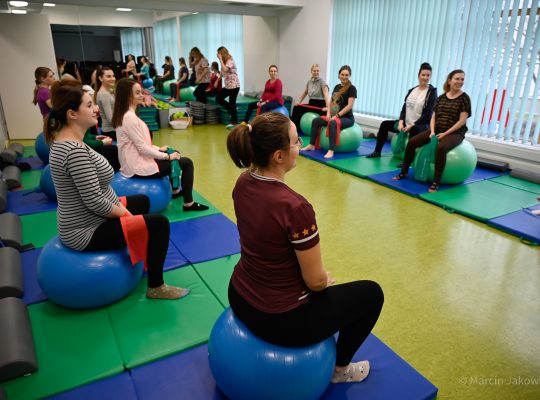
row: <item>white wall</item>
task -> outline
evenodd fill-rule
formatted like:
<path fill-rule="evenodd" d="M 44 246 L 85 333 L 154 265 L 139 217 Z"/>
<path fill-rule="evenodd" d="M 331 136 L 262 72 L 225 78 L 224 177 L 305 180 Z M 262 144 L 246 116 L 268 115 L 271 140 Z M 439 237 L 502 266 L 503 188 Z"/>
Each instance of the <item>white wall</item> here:
<path fill-rule="evenodd" d="M 21 15 L 5 14 L 0 14 L 0 48 L 2 52 L 0 59 L 0 90 L 9 134 L 11 139 L 34 139 L 42 129 L 42 117 L 37 106 L 31 103 L 34 86 L 34 69 L 39 66 L 46 66 L 52 69 L 56 66 L 52 37 L 49 21 L 46 15 L 34 14 Z"/>
<path fill-rule="evenodd" d="M 244 92 L 257 91 L 263 91 L 265 82 L 268 78 L 268 67 L 273 64 L 279 64 L 279 42 L 278 19 L 275 17 L 267 17 L 243 16 L 244 30 L 244 87 L 240 90 Z"/>
<path fill-rule="evenodd" d="M 312 0 L 306 2 L 302 9 L 289 10 L 280 12 L 279 21 L 279 73 L 284 86 L 284 94 L 291 95 L 296 100 L 304 88 L 307 81 L 310 77 L 310 66 L 315 63 L 321 67 L 321 76 L 328 78 L 327 63 L 329 51 L 330 25 L 332 6 L 332 0 Z M 329 73 L 337 75 L 337 70 Z"/>

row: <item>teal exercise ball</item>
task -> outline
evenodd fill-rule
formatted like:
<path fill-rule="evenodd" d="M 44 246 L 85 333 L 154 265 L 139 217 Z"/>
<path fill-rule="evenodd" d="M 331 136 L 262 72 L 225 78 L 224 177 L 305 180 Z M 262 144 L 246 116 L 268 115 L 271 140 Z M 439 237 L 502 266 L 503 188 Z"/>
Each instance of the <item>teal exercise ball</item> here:
<path fill-rule="evenodd" d="M 301 118 L 300 122 L 300 126 L 301 132 L 305 133 L 304 134 L 309 136 L 311 133 L 311 129 L 313 120 L 320 116 L 316 113 L 312 112 L 306 112 Z"/>
<path fill-rule="evenodd" d="M 405 136 L 404 145 L 402 151 L 396 151 L 400 149 L 397 148 L 398 144 L 398 137 L 399 133 L 394 135 L 391 141 L 391 146 L 393 154 L 394 157 L 398 159 L 403 160 L 405 155 L 405 150 L 409 140 L 409 134 L 405 132 Z"/>
<path fill-rule="evenodd" d="M 173 83 L 177 81 L 173 79 L 171 80 L 170 80 L 163 82 L 163 93 L 168 94 L 170 94 L 170 87 L 171 83 Z"/>
<path fill-rule="evenodd" d="M 458 184 L 463 182 L 471 176 L 476 168 L 477 160 L 477 154 L 473 145 L 465 139 L 461 144 L 448 152 L 445 167 L 441 179 L 441 184 Z M 435 166 L 433 161 L 429 166 L 428 175 L 428 181 L 432 181 L 434 177 L 434 172 Z"/>
<path fill-rule="evenodd" d="M 362 129 L 359 125 L 355 123 L 351 127 L 341 130 L 339 137 L 340 144 L 335 147 L 335 152 L 341 153 L 352 152 L 357 150 L 361 143 L 363 139 L 363 133 Z M 322 148 L 327 149 L 329 148 L 329 137 L 326 136 L 326 127 L 322 127 L 320 134 L 320 144 Z"/>

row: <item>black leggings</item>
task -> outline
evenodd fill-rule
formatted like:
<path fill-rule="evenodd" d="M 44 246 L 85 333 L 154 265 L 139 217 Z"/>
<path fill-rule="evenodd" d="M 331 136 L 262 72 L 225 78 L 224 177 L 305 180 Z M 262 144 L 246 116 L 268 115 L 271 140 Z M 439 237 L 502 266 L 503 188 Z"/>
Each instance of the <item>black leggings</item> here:
<path fill-rule="evenodd" d="M 319 130 L 323 127 L 329 125 L 327 129 L 329 129 L 329 150 L 334 150 L 336 146 L 337 134 L 337 125 L 336 120 L 332 119 L 329 124 L 321 117 L 317 117 L 319 118 L 314 119 L 312 123 L 311 131 L 310 144 L 315 146 Z M 354 122 L 354 118 L 341 117 L 341 129 L 345 129 L 353 126 Z"/>
<path fill-rule="evenodd" d="M 197 85 L 193 93 L 196 99 L 196 101 L 206 104 L 207 100 L 207 96 L 206 89 L 210 83 L 206 82 L 208 83 L 201 83 Z"/>
<path fill-rule="evenodd" d="M 187 157 L 181 157 L 179 161 L 181 170 L 181 186 L 183 194 L 184 203 L 190 203 L 194 200 L 192 195 L 194 179 L 194 166 L 192 160 Z M 135 177 L 145 179 L 151 179 L 169 176 L 171 172 L 171 162 L 168 160 L 155 160 L 158 166 L 159 172 L 146 176 L 134 175 Z"/>
<path fill-rule="evenodd" d="M 163 278 L 163 267 L 168 248 L 170 228 L 168 218 L 160 214 L 148 214 L 150 203 L 148 197 L 144 195 L 133 195 L 126 197 L 127 203 L 127 209 L 134 215 L 143 215 L 148 231 L 147 261 L 148 287 L 153 288 L 161 286 L 164 283 Z M 110 218 L 99 226 L 94 233 L 90 242 L 86 247 L 84 251 L 100 251 L 118 249 L 127 246 L 123 233 L 119 218 Z"/>
<path fill-rule="evenodd" d="M 377 134 L 375 152 L 381 153 L 383 147 L 388 137 L 388 133 L 391 132 L 398 133 L 398 130 L 394 128 L 398 120 L 384 120 L 381 124 Z M 409 131 L 409 139 L 426 130 L 430 128 L 426 125 L 414 125 Z"/>
<path fill-rule="evenodd" d="M 464 140 L 463 134 L 453 133 L 446 136 L 438 143 L 435 160 L 435 167 L 433 183 L 440 184 L 442 175 L 446 162 L 446 154 L 451 150 L 457 146 Z M 414 158 L 416 149 L 430 142 L 430 131 L 428 130 L 415 136 L 414 138 L 410 139 L 406 148 L 404 161 L 401 173 L 403 174 L 407 174 L 410 165 Z"/>
<path fill-rule="evenodd" d="M 282 106 L 283 105 L 276 101 L 272 101 L 261 106 L 260 111 L 261 114 L 267 112 L 269 112 Z M 253 113 L 253 111 L 257 109 L 257 102 L 253 102 L 248 104 L 248 107 L 244 118 L 244 122 L 249 122 Z"/>
<path fill-rule="evenodd" d="M 235 314 L 256 336 L 274 344 L 287 347 L 299 347 L 311 345 L 322 341 L 338 332 L 336 366 L 345 366 L 350 363 L 355 353 L 371 332 L 380 314 L 384 300 L 383 291 L 376 282 L 364 280 L 331 286 L 322 291 L 310 293 L 308 302 L 287 312 L 275 314 L 265 313 L 254 308 L 239 295 L 231 283 L 228 290 L 230 306 Z"/>
<path fill-rule="evenodd" d="M 223 107 L 229 112 L 231 119 L 231 124 L 237 124 L 238 120 L 236 102 L 240 87 L 232 89 L 223 88 L 218 93 L 216 97 L 216 102 Z M 229 102 L 224 100 L 229 96 Z"/>
<path fill-rule="evenodd" d="M 300 122 L 302 117 L 305 113 L 309 112 L 313 112 L 319 115 L 326 115 L 326 111 L 322 111 L 317 109 L 313 109 L 308 107 L 304 107 L 304 104 L 295 105 L 292 113 L 291 120 L 296 126 L 298 131 L 301 131 Z M 314 99 L 310 99 L 308 105 L 322 108 L 326 107 L 325 100 Z"/>

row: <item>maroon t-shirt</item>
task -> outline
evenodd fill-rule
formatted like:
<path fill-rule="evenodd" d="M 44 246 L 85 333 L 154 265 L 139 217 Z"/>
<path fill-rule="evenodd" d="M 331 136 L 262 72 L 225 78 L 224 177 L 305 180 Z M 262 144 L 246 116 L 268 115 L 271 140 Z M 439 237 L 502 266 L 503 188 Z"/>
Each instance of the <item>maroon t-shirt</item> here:
<path fill-rule="evenodd" d="M 269 313 L 281 313 L 295 308 L 308 301 L 309 291 L 303 279 L 295 250 L 307 250 L 319 243 L 319 236 L 313 208 L 305 198 L 294 191 L 284 183 L 275 179 L 260 176 L 252 172 L 244 172 L 238 179 L 233 192 L 234 205 L 240 237 L 241 249 L 241 258 L 234 271 L 231 279 L 234 287 L 239 294 L 256 309 Z"/>

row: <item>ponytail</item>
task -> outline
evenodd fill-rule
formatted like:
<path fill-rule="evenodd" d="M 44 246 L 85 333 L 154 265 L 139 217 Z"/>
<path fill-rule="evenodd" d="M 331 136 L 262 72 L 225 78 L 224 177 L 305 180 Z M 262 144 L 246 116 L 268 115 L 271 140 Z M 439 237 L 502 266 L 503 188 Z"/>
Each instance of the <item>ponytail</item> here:
<path fill-rule="evenodd" d="M 274 152 L 278 150 L 290 150 L 290 140 L 289 136 L 290 122 L 289 118 L 280 113 L 274 112 L 269 112 L 260 115 L 255 118 L 250 125 L 239 125 L 230 132 L 227 138 L 227 149 L 230 156 L 235 165 L 240 168 L 263 167 L 267 167 Z"/>
<path fill-rule="evenodd" d="M 39 87 L 39 86 L 42 82 L 42 80 L 46 78 L 48 74 L 52 71 L 50 68 L 46 67 L 37 67 L 34 74 L 35 76 L 35 87 L 33 91 L 33 98 L 32 102 L 35 106 L 37 103 L 37 95 Z"/>

